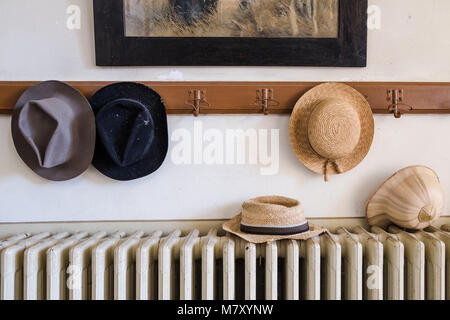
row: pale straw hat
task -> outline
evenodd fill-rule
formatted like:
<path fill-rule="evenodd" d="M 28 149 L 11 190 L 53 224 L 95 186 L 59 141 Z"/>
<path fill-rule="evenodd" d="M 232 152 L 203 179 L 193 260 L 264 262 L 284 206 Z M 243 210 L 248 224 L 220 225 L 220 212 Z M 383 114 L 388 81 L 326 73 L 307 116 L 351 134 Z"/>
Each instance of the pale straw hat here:
<path fill-rule="evenodd" d="M 302 96 L 295 105 L 290 121 L 290 140 L 294 151 L 299 160 L 310 170 L 324 175 L 327 182 L 329 175 L 340 174 L 350 170 L 360 163 L 366 156 L 372 143 L 374 134 L 374 124 L 373 115 L 369 104 L 362 94 L 347 85 L 339 83 L 325 83 L 315 87 Z"/>
<path fill-rule="evenodd" d="M 300 202 L 294 199 L 277 196 L 269 196 L 265 197 L 260 197 L 246 201 L 242 206 L 242 212 L 224 224 L 223 229 L 251 243 L 263 243 L 285 239 L 304 240 L 314 237 L 326 232 L 326 229 L 315 226 L 305 219 L 304 212 Z"/>
<path fill-rule="evenodd" d="M 421 230 L 431 225 L 435 220 L 439 218 L 445 207 L 445 192 L 435 171 L 425 166 L 410 166 L 398 171 L 383 183 L 370 198 L 367 204 L 366 209 L 367 218 L 370 225 L 374 225 L 386 228 L 389 224 L 393 223 L 403 228 L 415 230 Z"/>

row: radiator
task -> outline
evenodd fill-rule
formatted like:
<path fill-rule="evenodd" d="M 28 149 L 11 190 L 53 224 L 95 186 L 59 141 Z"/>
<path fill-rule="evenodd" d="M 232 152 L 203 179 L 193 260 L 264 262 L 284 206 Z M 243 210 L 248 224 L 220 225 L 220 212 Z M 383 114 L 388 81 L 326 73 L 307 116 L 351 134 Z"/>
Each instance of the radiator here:
<path fill-rule="evenodd" d="M 408 232 L 392 226 L 385 230 L 355 224 L 343 227 L 336 227 L 324 235 L 305 241 L 286 240 L 259 245 L 248 243 L 233 236 L 223 234 L 217 221 L 217 229 L 205 230 L 207 224 L 203 223 L 201 230 L 169 230 L 173 223 L 167 223 L 162 231 L 129 231 L 129 224 L 126 231 L 91 231 L 103 224 L 93 223 L 84 231 L 76 232 L 60 226 L 48 225 L 50 231 L 38 232 L 26 233 L 16 232 L 21 226 L 7 225 L 0 228 L 4 236 L 0 241 L 0 299 L 5 300 L 105 300 L 194 299 L 253 300 L 257 299 L 320 300 L 439 300 L 450 299 L 450 225 L 442 225 L 417 232 Z M 151 230 L 152 224 L 141 224 L 143 230 Z M 121 226 L 114 224 L 108 228 Z"/>

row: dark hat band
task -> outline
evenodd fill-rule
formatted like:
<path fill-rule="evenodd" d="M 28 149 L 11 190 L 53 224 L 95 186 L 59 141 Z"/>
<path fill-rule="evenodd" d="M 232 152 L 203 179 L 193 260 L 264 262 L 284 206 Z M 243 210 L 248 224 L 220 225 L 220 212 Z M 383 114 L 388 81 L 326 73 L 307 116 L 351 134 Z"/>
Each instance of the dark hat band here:
<path fill-rule="evenodd" d="M 309 231 L 309 225 L 306 221 L 305 223 L 297 226 L 292 227 L 286 226 L 288 227 L 271 227 L 251 226 L 240 223 L 240 231 L 251 234 L 268 235 L 278 235 L 285 236 L 303 233 Z"/>

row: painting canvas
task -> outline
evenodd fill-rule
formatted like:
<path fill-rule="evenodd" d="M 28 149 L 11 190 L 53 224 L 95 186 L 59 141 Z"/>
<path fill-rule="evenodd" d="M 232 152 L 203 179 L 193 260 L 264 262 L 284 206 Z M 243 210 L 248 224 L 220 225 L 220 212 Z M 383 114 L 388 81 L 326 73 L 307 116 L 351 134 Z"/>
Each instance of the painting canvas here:
<path fill-rule="evenodd" d="M 253 38 L 337 38 L 339 29 L 339 0 L 124 0 L 125 37 L 230 37 Z"/>

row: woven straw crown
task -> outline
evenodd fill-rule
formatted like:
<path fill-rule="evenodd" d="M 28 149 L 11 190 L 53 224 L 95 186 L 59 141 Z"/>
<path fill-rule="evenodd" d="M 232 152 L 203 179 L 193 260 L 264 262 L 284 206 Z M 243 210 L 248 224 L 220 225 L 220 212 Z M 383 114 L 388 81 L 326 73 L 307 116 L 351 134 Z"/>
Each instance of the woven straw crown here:
<path fill-rule="evenodd" d="M 224 230 L 253 243 L 263 243 L 285 239 L 300 240 L 305 240 L 319 235 L 327 231 L 326 229 L 313 225 L 306 220 L 301 203 L 297 200 L 278 196 L 269 196 L 252 199 L 247 201 L 242 205 L 242 212 L 222 225 Z"/>
<path fill-rule="evenodd" d="M 270 196 L 268 197 L 261 197 L 249 200 L 243 203 L 242 218 L 241 223 L 250 226 L 290 226 L 305 223 L 304 211 L 299 201 L 288 198 L 276 196 Z"/>
<path fill-rule="evenodd" d="M 320 155 L 326 158 L 334 160 L 342 158 L 351 154 L 359 142 L 361 129 L 358 113 L 342 99 L 332 98 L 319 101 L 311 114 L 308 124 L 308 137 L 312 148 Z"/>
<path fill-rule="evenodd" d="M 345 84 L 337 83 L 326 83 L 315 87 L 301 97 L 294 108 L 290 122 L 290 140 L 294 151 L 299 160 L 310 170 L 324 175 L 326 182 L 330 174 L 340 174 L 350 170 L 360 163 L 367 154 L 372 143 L 374 132 L 374 123 L 371 109 L 367 101 L 359 92 Z"/>

